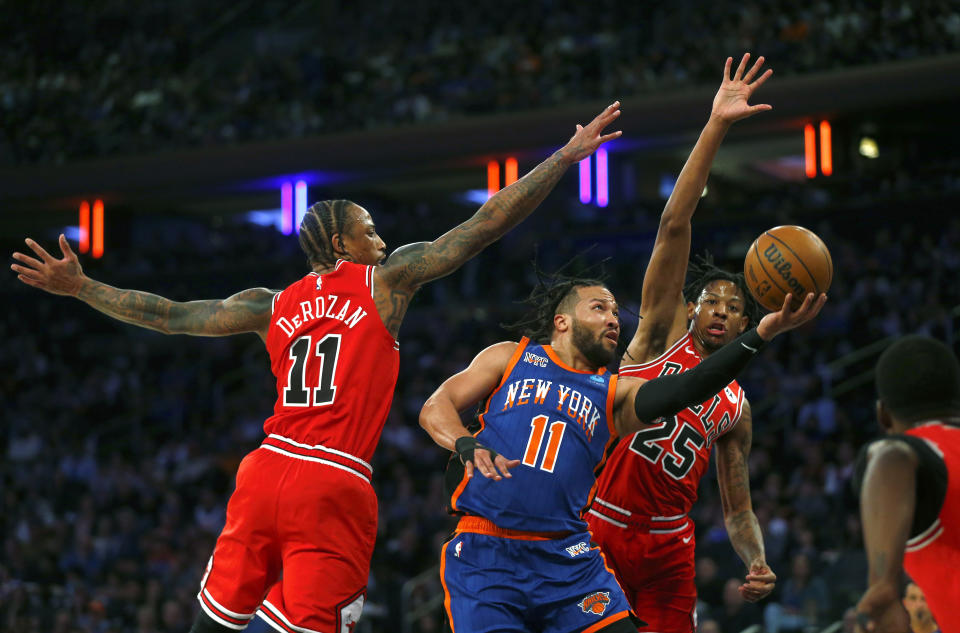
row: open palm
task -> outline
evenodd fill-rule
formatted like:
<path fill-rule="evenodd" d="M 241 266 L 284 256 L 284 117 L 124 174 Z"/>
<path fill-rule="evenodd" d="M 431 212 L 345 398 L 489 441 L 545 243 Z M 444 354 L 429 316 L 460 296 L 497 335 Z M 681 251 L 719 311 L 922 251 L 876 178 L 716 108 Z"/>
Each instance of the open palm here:
<path fill-rule="evenodd" d="M 723 80 L 721 86 L 714 99 L 712 113 L 729 123 L 754 115 L 758 112 L 771 110 L 772 106 L 768 104 L 749 105 L 749 100 L 755 90 L 761 86 L 772 74 L 772 69 L 768 69 L 754 81 L 756 76 L 764 62 L 764 56 L 759 57 L 753 66 L 744 74 L 750 58 L 750 53 L 745 53 L 735 73 L 731 78 L 730 72 L 733 59 L 728 57 L 725 64 Z"/>

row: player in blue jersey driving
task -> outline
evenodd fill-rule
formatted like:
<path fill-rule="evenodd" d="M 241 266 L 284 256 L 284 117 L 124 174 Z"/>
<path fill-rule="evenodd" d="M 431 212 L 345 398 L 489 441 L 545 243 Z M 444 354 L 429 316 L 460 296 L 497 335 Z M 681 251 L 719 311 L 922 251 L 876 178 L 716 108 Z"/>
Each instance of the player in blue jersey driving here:
<path fill-rule="evenodd" d="M 605 368 L 615 357 L 621 327 L 615 298 L 601 281 L 559 277 L 540 284 L 532 293 L 533 312 L 519 324 L 526 335 L 518 342 L 500 342 L 480 352 L 466 369 L 446 380 L 424 404 L 419 422 L 438 444 L 456 453 L 447 474 L 451 511 L 462 516 L 455 532 L 440 553 L 447 622 L 453 633 L 538 630 L 547 633 L 636 631 L 628 603 L 597 546 L 592 545 L 583 516 L 593 497 L 597 473 L 617 437 L 645 428 L 645 424 L 707 399 L 730 382 L 766 341 L 815 317 L 827 298 L 808 295 L 799 310 L 791 310 L 788 296 L 781 311 L 766 315 L 757 325 L 686 373 L 649 380 L 612 376 Z M 460 413 L 482 401 L 479 429 L 472 433 L 461 422 Z"/>

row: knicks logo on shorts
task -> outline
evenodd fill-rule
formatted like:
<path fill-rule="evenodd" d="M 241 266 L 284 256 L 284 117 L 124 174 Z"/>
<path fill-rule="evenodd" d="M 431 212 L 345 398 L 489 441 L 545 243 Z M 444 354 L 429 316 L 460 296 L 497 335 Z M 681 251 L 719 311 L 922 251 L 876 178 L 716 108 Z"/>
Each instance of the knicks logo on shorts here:
<path fill-rule="evenodd" d="M 598 615 L 602 615 L 605 611 L 606 607 L 610 602 L 610 596 L 609 592 L 596 592 L 587 596 L 578 604 L 584 613 L 592 613 Z"/>

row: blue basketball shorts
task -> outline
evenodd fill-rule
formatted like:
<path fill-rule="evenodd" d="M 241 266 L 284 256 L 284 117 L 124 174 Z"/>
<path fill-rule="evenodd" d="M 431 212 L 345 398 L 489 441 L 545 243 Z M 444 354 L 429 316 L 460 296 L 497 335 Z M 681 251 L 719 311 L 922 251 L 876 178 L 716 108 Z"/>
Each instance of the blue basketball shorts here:
<path fill-rule="evenodd" d="M 440 573 L 445 593 L 445 610 L 452 633 L 512 632 L 523 633 L 534 630 L 546 633 L 592 633 L 631 616 L 630 607 L 612 572 L 606 565 L 599 547 L 590 543 L 590 535 L 585 532 L 557 539 L 537 539 L 520 536 L 508 537 L 482 533 L 458 531 L 442 548 Z"/>

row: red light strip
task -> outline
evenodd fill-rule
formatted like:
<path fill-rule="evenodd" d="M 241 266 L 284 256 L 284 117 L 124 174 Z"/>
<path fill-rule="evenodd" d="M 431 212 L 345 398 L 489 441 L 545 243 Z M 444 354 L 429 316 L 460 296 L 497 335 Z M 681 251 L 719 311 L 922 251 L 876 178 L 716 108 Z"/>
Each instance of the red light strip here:
<path fill-rule="evenodd" d="M 816 136 L 813 124 L 806 124 L 804 128 L 805 165 L 806 178 L 813 178 L 817 175 L 816 158 Z"/>
<path fill-rule="evenodd" d="M 508 186 L 518 180 L 518 162 L 516 158 L 511 157 L 506 160 L 505 167 L 504 186 Z"/>
<path fill-rule="evenodd" d="M 92 248 L 91 253 L 94 258 L 98 258 L 102 257 L 104 250 L 104 205 L 102 199 L 96 199 L 93 205 L 92 232 Z"/>
<path fill-rule="evenodd" d="M 833 171 L 832 166 L 832 149 L 831 126 L 829 122 L 824 120 L 820 122 L 820 167 L 821 173 L 825 176 L 831 176 Z"/>
<path fill-rule="evenodd" d="M 488 197 L 493 196 L 500 189 L 499 182 L 499 162 L 492 160 L 487 163 L 487 183 Z"/>
<path fill-rule="evenodd" d="M 90 246 L 90 204 L 86 201 L 81 201 L 79 209 L 79 244 L 78 249 L 81 254 L 88 253 Z"/>

